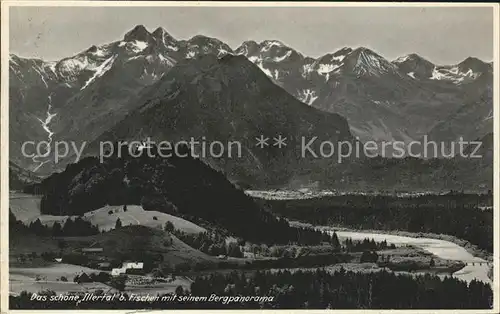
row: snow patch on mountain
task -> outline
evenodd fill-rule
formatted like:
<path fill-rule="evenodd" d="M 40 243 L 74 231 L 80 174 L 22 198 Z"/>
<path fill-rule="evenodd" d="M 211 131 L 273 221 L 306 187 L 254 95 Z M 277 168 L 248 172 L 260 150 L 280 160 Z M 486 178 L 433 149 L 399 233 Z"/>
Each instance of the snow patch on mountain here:
<path fill-rule="evenodd" d="M 148 46 L 147 42 L 135 40 L 134 42 L 130 43 L 130 47 L 136 52 L 140 52 L 147 48 Z"/>
<path fill-rule="evenodd" d="M 107 55 L 107 50 L 100 48 L 98 48 L 97 51 L 93 52 L 94 55 L 99 57 L 103 57 Z"/>
<path fill-rule="evenodd" d="M 303 78 L 305 78 L 314 70 L 314 66 L 311 62 L 311 64 L 304 64 L 302 68 L 302 74 L 301 74 Z"/>
<path fill-rule="evenodd" d="M 263 59 L 257 56 L 249 56 L 251 57 L 247 57 L 247 59 L 256 65 L 269 77 L 275 80 L 278 80 L 279 76 L 279 71 L 277 70 L 272 71 L 263 66 Z"/>
<path fill-rule="evenodd" d="M 330 75 L 330 73 L 334 71 L 340 67 L 340 65 L 328 64 L 319 64 L 318 66 L 317 73 L 320 75 L 325 76 L 325 78 L 328 82 Z"/>
<path fill-rule="evenodd" d="M 407 74 L 407 75 L 414 79 L 415 79 L 415 77 L 414 72 L 410 72 L 408 73 Z"/>
<path fill-rule="evenodd" d="M 441 67 L 435 67 L 430 78 L 432 80 L 446 80 L 451 81 L 457 84 L 462 82 L 466 79 L 475 79 L 481 74 L 473 72 L 470 68 L 467 72 L 461 72 L 457 66 L 449 67 L 443 66 Z"/>
<path fill-rule="evenodd" d="M 110 69 L 117 56 L 116 55 L 109 58 L 105 61 L 98 67 L 96 68 L 95 72 L 92 77 L 89 78 L 81 89 L 82 90 L 89 86 L 96 78 L 100 77 Z"/>
<path fill-rule="evenodd" d="M 275 77 L 272 72 L 268 69 L 263 66 L 262 62 L 259 62 L 255 64 L 269 77 L 274 78 L 272 79 L 277 79 L 277 77 Z M 274 75 L 275 73 L 276 74 L 275 72 Z"/>
<path fill-rule="evenodd" d="M 39 67 L 35 64 L 34 63 L 33 70 L 38 73 L 41 78 L 41 79 L 44 84 L 47 89 L 48 87 L 48 85 L 45 79 L 43 74 L 41 73 L 39 69 L 36 68 Z"/>
<path fill-rule="evenodd" d="M 318 97 L 316 94 L 316 91 L 309 89 L 304 89 L 298 93 L 298 97 L 297 97 L 300 101 L 309 105 L 312 105 L 314 102 Z"/>
<path fill-rule="evenodd" d="M 280 76 L 280 71 L 277 69 L 271 70 L 265 67 L 263 63 L 263 59 L 257 56 L 251 56 L 247 59 L 259 67 L 266 75 L 274 80 L 279 80 Z"/>
<path fill-rule="evenodd" d="M 166 45 L 165 47 L 169 50 L 176 51 L 180 50 L 179 49 L 178 47 L 170 45 Z"/>
<path fill-rule="evenodd" d="M 280 57 L 275 57 L 273 60 L 276 62 L 280 62 L 286 59 L 291 56 L 292 52 L 290 49 L 286 54 Z"/>
<path fill-rule="evenodd" d="M 225 49 L 221 48 L 218 49 L 217 57 L 219 58 L 230 53 L 230 52 Z"/>
<path fill-rule="evenodd" d="M 153 69 L 150 73 L 145 67 L 141 76 L 141 79 L 145 80 L 156 81 L 163 76 L 163 73 L 160 74 L 156 73 L 156 69 Z"/>
<path fill-rule="evenodd" d="M 332 56 L 331 59 L 332 63 L 334 61 L 338 62 L 342 62 L 345 59 L 346 55 L 340 55 L 338 56 Z"/>
<path fill-rule="evenodd" d="M 39 118 L 37 118 L 40 122 L 42 125 L 43 129 L 47 132 L 48 136 L 48 142 L 51 143 L 54 132 L 49 128 L 49 125 L 52 120 L 57 114 L 51 112 L 52 108 L 52 97 L 50 94 L 48 97 L 48 108 L 46 114 L 46 118 L 43 120 Z"/>
<path fill-rule="evenodd" d="M 51 112 L 52 108 L 52 95 L 48 95 L 48 106 L 45 119 L 41 120 L 43 119 L 37 118 L 37 119 L 41 124 L 42 127 L 47 134 L 47 140 L 48 144 L 47 146 L 47 150 L 44 154 L 38 155 L 34 155 L 32 158 L 33 162 L 38 163 L 38 164 L 33 170 L 33 172 L 35 172 L 42 166 L 50 160 L 48 159 L 44 161 L 37 160 L 41 157 L 47 157 L 50 152 L 50 145 L 52 142 L 52 140 L 54 132 L 50 129 L 49 125 L 52 120 L 57 114 Z"/>
<path fill-rule="evenodd" d="M 76 58 L 71 58 L 60 61 L 56 67 L 63 75 L 64 76 L 69 76 L 76 75 L 89 66 L 89 63 L 87 57 L 74 57 Z"/>
<path fill-rule="evenodd" d="M 131 41 L 122 41 L 118 43 L 118 47 L 124 47 L 128 50 L 133 53 L 139 53 L 141 52 L 148 47 L 148 43 L 143 41 L 137 40 L 133 40 Z"/>
<path fill-rule="evenodd" d="M 171 66 L 172 66 L 176 63 L 175 60 L 169 57 L 166 57 L 161 54 L 159 54 L 159 58 L 162 63 L 167 64 Z"/>
<path fill-rule="evenodd" d="M 9 54 L 9 62 L 11 65 L 14 64 L 18 66 L 19 66 L 19 65 L 16 60 L 15 61 L 16 56 L 12 54 Z"/>
<path fill-rule="evenodd" d="M 262 63 L 262 58 L 261 58 L 257 56 L 251 56 L 247 58 L 249 59 L 248 60 L 252 62 L 253 63 Z"/>
<path fill-rule="evenodd" d="M 53 74 L 57 75 L 56 68 L 57 62 L 48 62 L 46 65 L 46 66 Z"/>
<path fill-rule="evenodd" d="M 435 67 L 432 73 L 431 80 L 435 80 L 450 79 L 450 77 L 446 76 L 447 75 L 441 72 Z"/>
<path fill-rule="evenodd" d="M 408 55 L 404 56 L 399 57 L 392 62 L 398 64 L 399 64 L 404 62 L 408 60 L 409 60 L 410 56 Z"/>
<path fill-rule="evenodd" d="M 489 120 L 493 119 L 493 110 L 491 110 L 487 116 L 488 117 L 485 117 L 483 121 Z"/>
<path fill-rule="evenodd" d="M 361 75 L 365 74 L 375 76 L 379 76 L 386 73 L 392 72 L 396 72 L 395 66 L 376 54 L 367 49 L 361 48 L 353 70 L 356 74 Z"/>
<path fill-rule="evenodd" d="M 266 52 L 270 50 L 273 47 L 283 47 L 284 45 L 280 42 L 276 40 L 268 40 L 263 42 L 260 44 L 265 46 L 261 49 L 262 52 Z"/>

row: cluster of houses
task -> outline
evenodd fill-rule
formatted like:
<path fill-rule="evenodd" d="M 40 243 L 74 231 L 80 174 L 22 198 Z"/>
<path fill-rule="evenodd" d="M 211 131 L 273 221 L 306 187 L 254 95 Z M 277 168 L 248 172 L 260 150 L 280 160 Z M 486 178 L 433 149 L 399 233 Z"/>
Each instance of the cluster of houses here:
<path fill-rule="evenodd" d="M 95 267 L 99 269 L 107 270 L 111 269 L 111 276 L 118 276 L 122 274 L 126 274 L 128 270 L 133 270 L 139 272 L 143 270 L 144 266 L 144 262 L 127 261 L 122 263 L 121 267 L 117 268 L 112 268 L 110 262 L 102 261 L 104 262 L 97 263 Z M 83 249 L 82 247 L 81 252 L 86 255 L 90 255 L 95 257 L 99 256 L 99 254 L 103 252 L 103 248 L 97 247 L 88 247 Z M 53 260 L 61 264 L 62 258 L 56 258 Z"/>
<path fill-rule="evenodd" d="M 111 275 L 114 276 L 118 276 L 122 274 L 126 274 L 129 269 L 137 271 L 139 271 L 143 270 L 144 264 L 143 262 L 137 262 L 125 261 L 127 262 L 123 262 L 120 268 L 112 268 L 111 271 Z M 93 247 L 88 247 L 90 248 L 85 248 L 81 250 L 85 254 L 96 254 L 101 253 L 103 252 L 103 248 Z M 99 266 L 101 268 L 106 268 L 110 266 L 110 263 L 106 262 L 104 263 L 100 263 Z"/>

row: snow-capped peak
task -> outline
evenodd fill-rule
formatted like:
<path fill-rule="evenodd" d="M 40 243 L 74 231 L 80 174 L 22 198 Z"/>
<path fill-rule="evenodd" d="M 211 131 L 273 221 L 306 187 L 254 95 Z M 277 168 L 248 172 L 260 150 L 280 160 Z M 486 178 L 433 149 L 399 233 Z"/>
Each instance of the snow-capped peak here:
<path fill-rule="evenodd" d="M 401 72 L 414 79 L 422 79 L 429 78 L 432 74 L 435 65 L 429 61 L 422 57 L 414 53 L 412 53 L 407 55 L 399 57 L 392 62 L 398 69 Z"/>
<path fill-rule="evenodd" d="M 417 54 L 413 53 L 407 55 L 399 57 L 396 59 L 392 61 L 392 63 L 398 66 L 402 66 L 402 65 L 411 63 L 415 65 L 420 64 L 421 64 L 429 66 L 435 66 L 431 62 Z"/>
<path fill-rule="evenodd" d="M 392 62 L 398 64 L 403 63 L 410 59 L 410 55 L 407 55 L 399 57 Z"/>
<path fill-rule="evenodd" d="M 476 79 L 483 74 L 492 73 L 492 69 L 491 65 L 473 57 L 468 57 L 463 61 L 455 65 L 447 66 L 435 66 L 433 69 L 432 74 L 429 78 L 432 80 L 450 81 L 456 84 L 461 84 L 466 83 L 472 81 Z"/>
<path fill-rule="evenodd" d="M 158 27 L 152 34 L 152 35 L 156 40 L 160 42 L 165 46 L 170 45 L 173 43 L 177 42 L 177 40 L 168 33 L 164 28 L 160 27 Z"/>
<path fill-rule="evenodd" d="M 488 63 L 486 63 L 479 59 L 474 57 L 468 57 L 457 65 L 457 66 L 461 72 L 466 72 L 470 70 L 473 72 L 478 73 L 484 73 L 489 72 L 493 69 L 492 68 Z"/>
<path fill-rule="evenodd" d="M 352 65 L 352 71 L 359 75 L 363 75 L 380 76 L 384 74 L 397 72 L 396 66 L 391 63 L 387 60 L 381 56 L 369 49 L 364 47 L 361 47 L 354 50 L 349 54 L 349 58 Z"/>
<path fill-rule="evenodd" d="M 73 77 L 78 74 L 89 66 L 89 61 L 86 55 L 80 56 L 76 56 L 72 58 L 68 58 L 64 59 L 57 63 L 56 67 L 57 71 L 65 77 Z"/>
<path fill-rule="evenodd" d="M 109 54 L 109 50 L 106 46 L 102 46 L 98 47 L 94 45 L 87 50 L 87 54 L 88 53 L 96 57 L 105 57 Z"/>
<path fill-rule="evenodd" d="M 481 73 L 474 72 L 471 68 L 466 71 L 462 71 L 457 65 L 455 66 L 438 66 L 433 69 L 432 76 L 429 78 L 432 80 L 440 80 L 451 81 L 457 84 L 463 83 L 465 81 L 476 79 Z"/>
<path fill-rule="evenodd" d="M 235 51 L 236 54 L 239 55 L 249 56 L 254 54 L 258 52 L 259 48 L 259 44 L 256 42 L 252 40 L 250 40 L 242 43 Z"/>
<path fill-rule="evenodd" d="M 134 41 L 134 40 L 146 42 L 150 41 L 152 38 L 152 34 L 142 25 L 137 25 L 130 31 L 124 35 L 124 41 Z"/>
<path fill-rule="evenodd" d="M 264 52 L 269 50 L 274 47 L 285 47 L 285 45 L 281 42 L 277 40 L 266 40 L 260 43 L 261 48 L 262 46 L 261 50 Z"/>

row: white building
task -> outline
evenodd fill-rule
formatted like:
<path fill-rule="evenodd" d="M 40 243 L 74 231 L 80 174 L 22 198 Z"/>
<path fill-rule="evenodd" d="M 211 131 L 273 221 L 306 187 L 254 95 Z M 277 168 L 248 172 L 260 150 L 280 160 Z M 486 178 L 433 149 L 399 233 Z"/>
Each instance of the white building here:
<path fill-rule="evenodd" d="M 126 269 L 124 268 L 113 268 L 111 272 L 111 275 L 114 276 L 119 276 L 120 274 L 124 274 L 126 273 Z"/>
<path fill-rule="evenodd" d="M 122 268 L 129 269 L 143 269 L 143 262 L 126 262 L 122 264 Z"/>
<path fill-rule="evenodd" d="M 121 268 L 114 268 L 112 269 L 111 274 L 113 276 L 117 276 L 121 274 L 125 274 L 128 268 L 129 269 L 143 269 L 143 262 L 124 262 Z"/>

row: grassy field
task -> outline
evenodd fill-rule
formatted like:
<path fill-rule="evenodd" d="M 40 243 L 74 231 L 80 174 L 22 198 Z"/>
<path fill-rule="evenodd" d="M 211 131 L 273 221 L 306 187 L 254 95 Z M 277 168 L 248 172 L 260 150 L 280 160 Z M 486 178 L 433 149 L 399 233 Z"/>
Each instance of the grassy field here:
<path fill-rule="evenodd" d="M 61 294 L 83 292 L 94 292 L 98 290 L 102 290 L 107 293 L 114 293 L 119 291 L 103 283 L 96 282 L 79 284 L 73 282 L 73 278 L 77 275 L 83 272 L 87 274 L 99 272 L 101 271 L 85 267 L 61 263 L 54 263 L 54 264 L 42 267 L 11 267 L 9 281 L 10 289 L 10 294 L 17 295 L 23 291 L 36 293 L 45 290 L 52 290 L 57 294 Z M 133 293 L 140 295 L 163 293 L 173 293 L 178 286 L 182 287 L 189 290 L 192 280 L 186 277 L 178 276 L 172 282 L 164 282 L 148 283 L 147 277 L 143 276 L 131 275 L 126 285 L 125 292 L 129 294 Z M 61 276 L 67 277 L 68 282 L 60 281 Z"/>
<path fill-rule="evenodd" d="M 37 253 L 38 255 L 44 252 L 59 251 L 58 245 L 58 241 L 51 237 L 40 237 L 35 235 L 29 234 L 16 234 L 14 233 L 9 235 L 9 256 L 14 257 L 18 256 L 21 254 L 29 254 L 33 252 Z"/>
<path fill-rule="evenodd" d="M 76 252 L 80 249 L 91 245 L 103 248 L 103 252 L 96 256 L 105 260 L 128 259 L 141 261 L 147 254 L 161 255 L 163 264 L 170 266 L 175 266 L 182 263 L 192 265 L 199 263 L 214 264 L 219 260 L 192 248 L 174 236 L 165 231 L 144 226 L 133 226 L 126 226 L 105 233 L 87 237 L 63 237 L 59 238 L 38 236 L 14 233 L 10 238 L 11 242 L 9 269 L 9 275 L 10 293 L 16 295 L 22 291 L 37 292 L 44 290 L 52 290 L 57 293 L 92 292 L 98 290 L 114 292 L 115 291 L 105 284 L 99 283 L 89 283 L 79 284 L 72 282 L 75 276 L 82 273 L 98 273 L 103 271 L 82 266 L 48 261 L 39 257 L 42 252 L 59 252 L 58 242 L 62 240 L 67 244 L 63 251 L 63 255 Z M 146 276 L 136 275 L 130 275 L 124 292 L 141 294 L 174 292 L 179 285 L 188 290 L 192 281 L 188 278 L 179 276 L 174 280 L 169 282 L 152 282 Z M 39 256 L 20 261 L 17 257 L 22 254 L 32 256 L 34 252 Z M 61 281 L 62 276 L 66 277 L 68 282 Z"/>
<path fill-rule="evenodd" d="M 35 292 L 39 292 L 43 290 L 52 290 L 57 293 L 84 292 L 90 292 L 98 290 L 109 291 L 115 291 L 112 288 L 102 283 L 86 283 L 78 284 L 73 282 L 73 278 L 78 274 L 84 272 L 88 274 L 100 271 L 76 265 L 54 263 L 54 264 L 42 267 L 9 267 L 9 277 L 10 293 L 16 295 L 22 291 Z M 61 276 L 67 277 L 68 282 L 60 281 Z M 40 280 L 37 281 L 37 276 Z"/>
<path fill-rule="evenodd" d="M 163 228 L 166 222 L 170 221 L 176 229 L 181 230 L 187 233 L 194 233 L 205 232 L 205 229 L 187 220 L 168 214 L 156 211 L 145 211 L 141 206 L 133 205 L 127 205 L 127 211 L 123 211 L 123 206 L 106 206 L 96 210 L 89 212 L 84 215 L 84 219 L 89 221 L 93 224 L 98 226 L 100 230 L 108 230 L 113 229 L 118 218 L 121 220 L 123 226 L 130 225 L 142 225 L 155 228 Z M 70 216 L 41 215 L 40 210 L 40 197 L 21 193 L 11 193 L 9 206 L 16 218 L 26 224 L 39 219 L 44 224 L 51 225 L 55 222 L 63 223 Z"/>
<path fill-rule="evenodd" d="M 41 197 L 39 196 L 32 195 L 20 193 L 9 193 L 9 207 L 12 211 L 18 220 L 28 223 L 34 220 L 40 216 L 40 201 Z"/>
<path fill-rule="evenodd" d="M 89 212 L 84 215 L 85 219 L 98 226 L 102 230 L 108 230 L 113 229 L 118 218 L 122 221 L 122 225 L 141 225 L 156 228 L 163 228 L 166 222 L 169 221 L 173 224 L 176 229 L 189 233 L 196 233 L 205 232 L 205 229 L 191 222 L 175 216 L 155 211 L 145 211 L 141 206 L 133 205 L 127 205 L 127 211 L 123 211 L 123 206 L 106 206 L 97 210 Z M 108 214 L 111 210 L 113 214 Z"/>
<path fill-rule="evenodd" d="M 87 237 L 65 237 L 63 238 L 67 245 L 63 252 L 72 252 L 89 246 L 103 248 L 103 252 L 99 254 L 100 256 L 113 259 L 122 256 L 128 256 L 128 259 L 140 259 L 146 254 L 162 255 L 164 263 L 175 265 L 183 263 L 215 262 L 216 258 L 201 252 L 189 246 L 174 236 L 165 231 L 149 227 L 136 225 L 122 227 L 118 229 L 114 229 L 109 232 Z"/>

